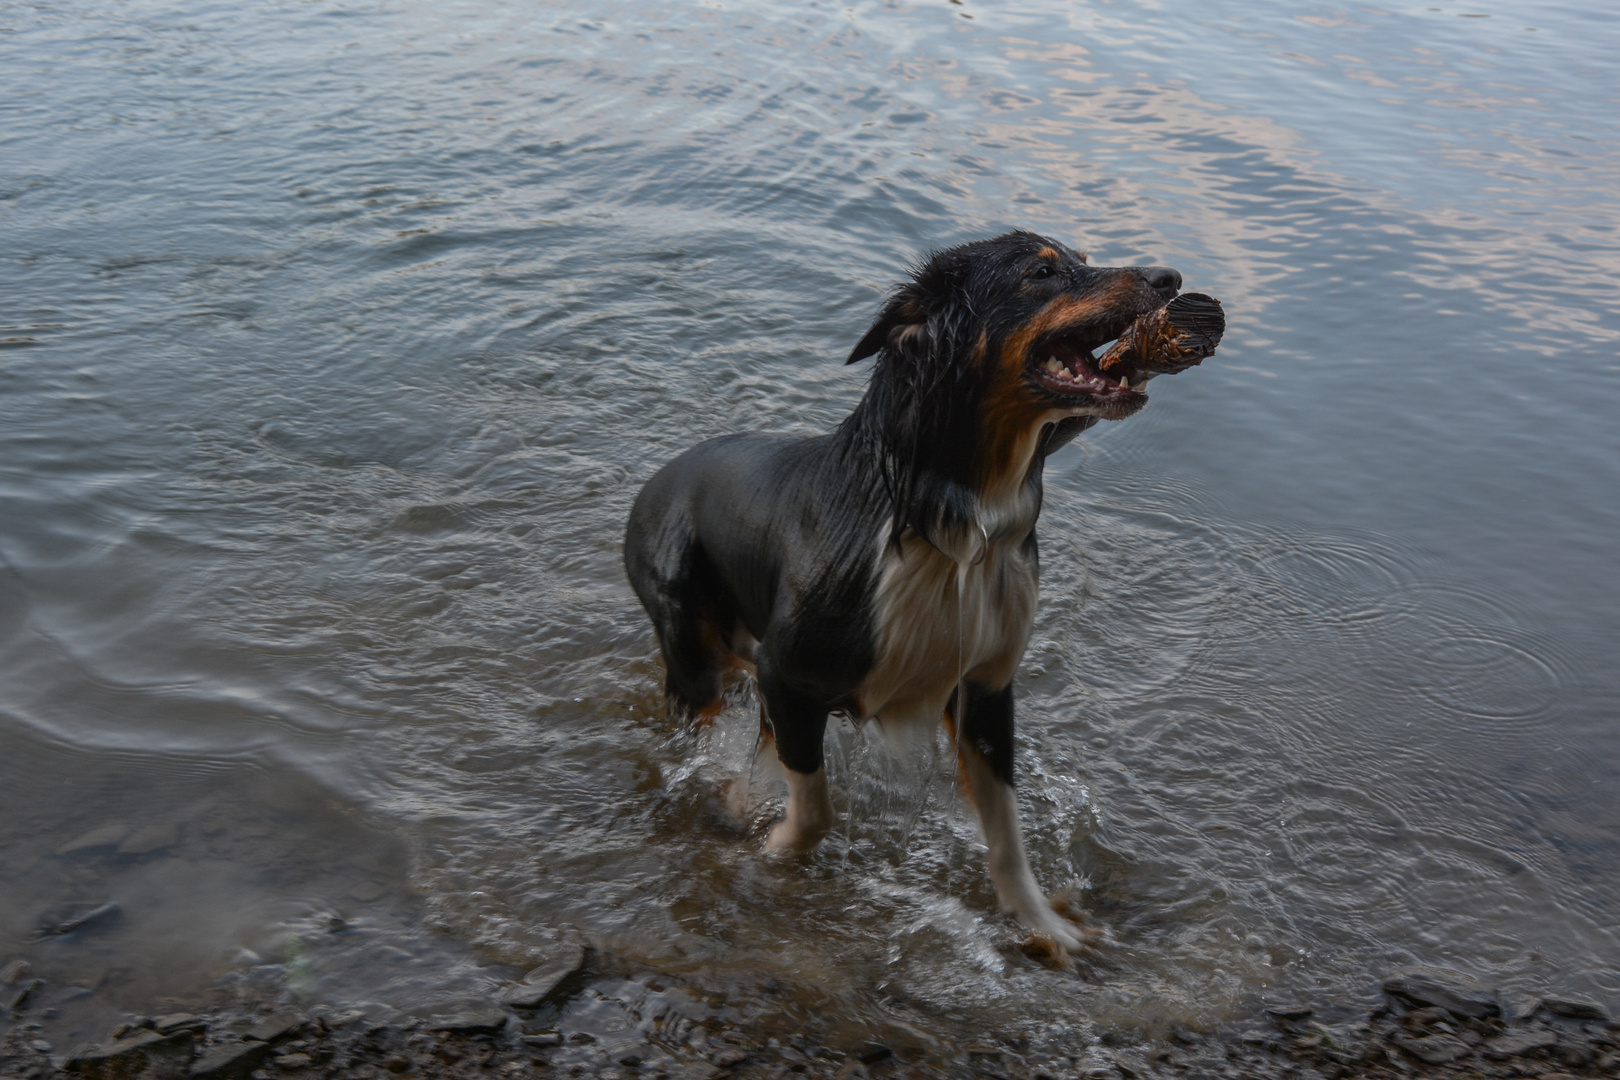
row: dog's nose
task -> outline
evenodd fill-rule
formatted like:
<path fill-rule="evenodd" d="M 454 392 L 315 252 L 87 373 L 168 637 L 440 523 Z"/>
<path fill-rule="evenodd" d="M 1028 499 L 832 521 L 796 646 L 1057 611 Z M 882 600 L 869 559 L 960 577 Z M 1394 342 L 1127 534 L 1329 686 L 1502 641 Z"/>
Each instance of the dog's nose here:
<path fill-rule="evenodd" d="M 1155 266 L 1139 267 L 1139 272 L 1148 284 L 1157 291 L 1175 294 L 1179 290 L 1182 284 L 1182 275 L 1174 268 Z"/>

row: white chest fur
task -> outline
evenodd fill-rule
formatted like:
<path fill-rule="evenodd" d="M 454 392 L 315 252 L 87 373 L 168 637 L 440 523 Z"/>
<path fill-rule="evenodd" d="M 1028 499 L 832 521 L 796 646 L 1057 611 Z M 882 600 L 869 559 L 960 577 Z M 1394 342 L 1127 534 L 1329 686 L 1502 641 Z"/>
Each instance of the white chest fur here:
<path fill-rule="evenodd" d="M 955 561 L 918 535 L 908 533 L 897 552 L 890 547 L 882 553 L 876 601 L 876 663 L 859 691 L 863 715 L 888 720 L 919 719 L 938 721 L 959 678 L 965 676 L 982 685 L 998 688 L 1012 677 L 1029 639 L 1038 591 L 1038 570 L 1035 560 L 1022 550 L 1024 535 L 1018 534 L 990 542 L 982 560 L 975 564 Z"/>

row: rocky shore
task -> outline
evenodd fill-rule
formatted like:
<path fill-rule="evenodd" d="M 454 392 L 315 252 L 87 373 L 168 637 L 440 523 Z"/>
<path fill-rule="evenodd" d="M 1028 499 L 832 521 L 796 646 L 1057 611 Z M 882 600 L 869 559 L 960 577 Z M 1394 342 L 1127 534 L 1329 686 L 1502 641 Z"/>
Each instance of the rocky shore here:
<path fill-rule="evenodd" d="M 1381 1005 L 1358 1022 L 1324 1022 L 1308 1007 L 1275 1007 L 1248 1022 L 1210 1035 L 1178 1030 L 1158 1041 L 1107 1032 L 1066 1054 L 1038 1053 L 1020 1042 L 985 1039 L 951 1060 L 877 1042 L 832 1047 L 804 1037 L 761 1037 L 716 1016 L 655 1006 L 664 989 L 654 976 L 635 983 L 643 992 L 641 1023 L 582 1022 L 576 1010 L 564 1024 L 562 1006 L 576 995 L 605 992 L 601 974 L 590 971 L 584 950 L 530 972 L 490 1002 L 452 1011 L 376 1022 L 359 1011 L 293 1007 L 287 1002 L 132 1018 L 89 1045 L 57 1049 L 44 1038 L 46 1025 L 32 1015 L 42 987 L 20 964 L 1 970 L 9 1028 L 0 1041 L 0 1078 L 31 1080 L 388 1080 L 415 1076 L 472 1078 L 597 1077 L 612 1080 L 792 1080 L 797 1076 L 830 1080 L 879 1080 L 919 1077 L 1003 1077 L 1007 1080 L 1269 1078 L 1342 1080 L 1346 1078 L 1620 1077 L 1620 1024 L 1594 1004 L 1548 997 L 1509 1011 L 1489 988 L 1422 972 L 1387 980 Z"/>

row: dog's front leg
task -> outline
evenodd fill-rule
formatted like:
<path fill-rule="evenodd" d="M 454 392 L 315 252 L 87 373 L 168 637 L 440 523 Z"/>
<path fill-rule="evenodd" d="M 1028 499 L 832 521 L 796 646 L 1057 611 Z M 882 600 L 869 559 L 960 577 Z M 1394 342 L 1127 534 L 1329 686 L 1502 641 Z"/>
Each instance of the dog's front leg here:
<path fill-rule="evenodd" d="M 1058 915 L 1036 883 L 1022 838 L 1017 798 L 1013 783 L 1013 698 L 1011 684 L 998 691 L 987 691 L 969 684 L 963 686 L 966 702 L 958 732 L 958 743 L 971 797 L 977 811 L 988 850 L 988 868 L 1000 905 L 1031 930 L 1050 936 L 1066 950 L 1079 949 L 1084 941 L 1077 925 Z"/>
<path fill-rule="evenodd" d="M 830 799 L 825 770 L 824 766 L 807 775 L 789 768 L 784 768 L 789 788 L 785 817 L 771 829 L 767 841 L 767 850 L 808 851 L 817 846 L 834 824 L 834 810 Z"/>
<path fill-rule="evenodd" d="M 788 800 L 784 818 L 771 829 L 767 841 L 767 850 L 808 851 L 816 847 L 831 829 L 835 821 L 823 760 L 823 742 L 827 711 L 774 678 L 766 665 L 761 664 L 760 688 L 765 701 L 765 713 L 788 784 Z"/>

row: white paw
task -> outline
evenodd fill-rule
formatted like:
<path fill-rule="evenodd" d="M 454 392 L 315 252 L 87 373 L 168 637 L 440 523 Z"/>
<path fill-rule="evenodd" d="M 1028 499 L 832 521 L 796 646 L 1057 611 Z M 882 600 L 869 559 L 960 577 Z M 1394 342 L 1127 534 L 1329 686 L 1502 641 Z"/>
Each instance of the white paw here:
<path fill-rule="evenodd" d="M 766 843 L 766 850 L 776 852 L 807 852 L 817 847 L 824 834 L 817 832 L 808 832 L 785 819 L 773 826 L 768 835 Z"/>
<path fill-rule="evenodd" d="M 1088 941 L 1080 926 L 1047 907 L 1017 914 L 1018 921 L 1036 934 L 1049 937 L 1065 952 L 1080 951 Z"/>

